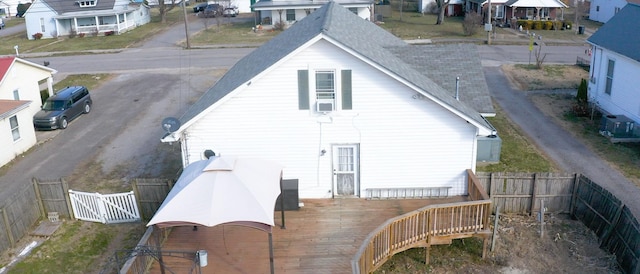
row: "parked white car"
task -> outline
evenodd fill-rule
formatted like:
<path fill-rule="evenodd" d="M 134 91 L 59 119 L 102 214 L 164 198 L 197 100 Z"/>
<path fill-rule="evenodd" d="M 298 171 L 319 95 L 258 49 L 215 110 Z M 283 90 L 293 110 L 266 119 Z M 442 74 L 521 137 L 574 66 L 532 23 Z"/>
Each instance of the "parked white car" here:
<path fill-rule="evenodd" d="M 227 7 L 229 8 L 225 8 L 224 12 L 223 10 L 223 15 L 226 17 L 233 17 L 237 16 L 239 12 L 237 7 Z"/>

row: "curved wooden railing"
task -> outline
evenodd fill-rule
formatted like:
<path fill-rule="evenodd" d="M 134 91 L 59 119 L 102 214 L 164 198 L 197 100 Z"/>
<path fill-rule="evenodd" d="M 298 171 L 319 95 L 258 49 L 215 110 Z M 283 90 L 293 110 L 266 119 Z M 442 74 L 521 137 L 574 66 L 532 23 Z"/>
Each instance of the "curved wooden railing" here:
<path fill-rule="evenodd" d="M 381 266 L 393 255 L 411 248 L 420 247 L 427 247 L 438 244 L 450 243 L 454 239 L 481 236 L 485 238 L 483 257 L 486 251 L 486 240 L 489 234 L 489 216 L 491 212 L 491 202 L 488 195 L 481 186 L 472 171 L 468 170 L 468 189 L 470 201 L 446 204 L 430 205 L 388 220 L 368 235 L 352 261 L 352 273 L 371 273 Z M 427 252 L 427 264 L 429 256 Z"/>

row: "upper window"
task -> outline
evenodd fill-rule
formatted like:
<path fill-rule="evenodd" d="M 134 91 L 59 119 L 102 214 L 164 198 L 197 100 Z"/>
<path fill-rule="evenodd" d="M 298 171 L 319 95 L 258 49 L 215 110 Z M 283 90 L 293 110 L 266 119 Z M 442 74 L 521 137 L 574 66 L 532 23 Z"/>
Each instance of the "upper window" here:
<path fill-rule="evenodd" d="M 13 94 L 14 100 L 20 100 L 19 91 L 18 89 L 17 89 L 13 91 Z"/>
<path fill-rule="evenodd" d="M 316 88 L 317 110 L 319 112 L 324 112 L 333 111 L 334 109 L 336 95 L 335 84 L 335 71 L 317 71 L 315 75 L 316 77 Z"/>
<path fill-rule="evenodd" d="M 78 1 L 77 1 L 80 7 L 95 7 L 97 3 L 97 1 L 95 0 L 80 0 Z"/>
<path fill-rule="evenodd" d="M 20 139 L 19 125 L 18 124 L 17 116 L 11 116 L 9 120 L 12 134 L 13 138 L 13 141 L 16 141 Z"/>
<path fill-rule="evenodd" d="M 353 8 L 348 8 L 350 11 L 357 15 L 358 14 L 358 10 L 359 9 L 355 8 L 351 7 Z"/>
<path fill-rule="evenodd" d="M 610 59 L 609 58 L 608 63 L 606 79 L 605 93 L 610 95 L 612 91 L 612 86 L 614 71 L 615 61 Z"/>
<path fill-rule="evenodd" d="M 316 112 L 321 113 L 331 112 L 339 109 L 344 110 L 352 110 L 352 89 L 351 70 L 343 70 L 339 71 L 331 70 L 319 70 L 312 72 L 315 77 L 310 84 L 310 74 L 308 70 L 298 70 L 298 108 L 302 110 L 309 110 L 311 105 Z"/>
<path fill-rule="evenodd" d="M 293 9 L 287 9 L 286 12 L 286 20 L 289 21 L 295 21 L 296 19 L 295 14 L 295 10 Z"/>

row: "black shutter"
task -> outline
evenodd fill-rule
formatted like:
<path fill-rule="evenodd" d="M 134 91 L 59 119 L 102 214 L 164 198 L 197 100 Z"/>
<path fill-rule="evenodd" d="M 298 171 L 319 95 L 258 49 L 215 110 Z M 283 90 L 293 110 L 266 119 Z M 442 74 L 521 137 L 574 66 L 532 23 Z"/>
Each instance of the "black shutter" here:
<path fill-rule="evenodd" d="M 352 108 L 352 75 L 351 70 L 342 70 L 341 73 L 341 83 L 342 91 L 341 89 L 342 99 L 342 109 L 345 110 L 351 110 Z"/>
<path fill-rule="evenodd" d="M 309 81 L 308 70 L 298 70 L 298 89 L 299 109 L 302 110 L 308 110 L 309 108 Z"/>

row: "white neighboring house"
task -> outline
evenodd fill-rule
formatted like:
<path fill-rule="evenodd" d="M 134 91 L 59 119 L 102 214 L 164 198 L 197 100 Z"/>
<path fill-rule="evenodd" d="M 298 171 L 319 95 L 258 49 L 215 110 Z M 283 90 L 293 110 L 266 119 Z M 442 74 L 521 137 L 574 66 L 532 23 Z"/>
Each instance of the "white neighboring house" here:
<path fill-rule="evenodd" d="M 288 0 L 261 0 L 251 6 L 255 11 L 259 12 L 260 23 L 264 25 L 273 25 L 282 21 L 286 27 L 304 18 L 327 3 L 335 1 L 321 0 L 296 0 L 292 1 Z M 341 5 L 360 17 L 367 20 L 371 20 L 374 13 L 374 5 L 373 0 L 339 0 L 334 2 Z"/>
<path fill-rule="evenodd" d="M 17 13 L 17 9 L 18 5 L 22 3 L 24 4 L 31 3 L 31 1 L 23 0 L 0 0 L 0 18 L 7 17 L 15 17 Z"/>
<path fill-rule="evenodd" d="M 470 51 L 459 50 L 456 46 L 448 55 L 443 53 L 446 45 L 431 47 L 413 47 L 369 21 L 360 18 L 336 2 L 330 2 L 237 62 L 227 73 L 180 117 L 181 128 L 162 137 L 162 142 L 180 142 L 184 166 L 204 158 L 204 151 L 211 149 L 218 154 L 262 158 L 276 161 L 284 165 L 283 179 L 299 179 L 299 194 L 300 198 L 363 197 L 375 189 L 421 189 L 432 188 L 445 190 L 446 195 L 467 194 L 467 169 L 475 171 L 477 139 L 495 134 L 495 130 L 480 113 L 461 99 L 456 101 L 454 92 L 441 86 L 427 76 L 440 77 L 452 87 L 456 87 L 455 74 L 440 72 L 423 65 L 437 56 L 449 56 L 438 62 L 461 68 L 462 87 L 470 93 L 460 92 L 470 101 L 475 100 L 470 91 L 487 89 L 475 45 L 465 45 Z M 465 71 L 476 71 L 479 75 L 467 76 Z M 489 95 L 479 95 L 490 105 Z M 476 60 L 468 64 L 463 60 Z"/>
<path fill-rule="evenodd" d="M 591 0 L 589 14 L 589 19 L 595 21 L 605 23 L 623 8 L 627 3 L 631 3 L 640 4 L 640 0 Z"/>
<path fill-rule="evenodd" d="M 464 16 L 464 10 L 465 0 L 450 0 L 445 11 L 445 16 Z M 437 7 L 436 0 L 418 0 L 418 12 L 423 13 L 432 13 L 437 14 Z"/>
<path fill-rule="evenodd" d="M 590 76 L 588 88 L 588 96 L 591 103 L 595 103 L 606 114 L 623 115 L 635 121 L 635 125 L 640 125 L 640 23 L 640 4 L 628 4 L 590 37 L 586 41 L 592 45 Z"/>
<path fill-rule="evenodd" d="M 0 151 L 0 166 L 2 166 L 29 149 L 36 143 L 36 137 L 33 125 L 33 115 L 39 111 L 41 106 L 40 83 L 45 84 L 50 95 L 53 95 L 53 75 L 57 71 L 16 57 L 0 57 L 0 145 L 2 148 Z"/>
<path fill-rule="evenodd" d="M 28 39 L 34 39 L 34 34 L 41 33 L 43 38 L 54 38 L 60 36 L 66 36 L 76 34 L 103 34 L 107 35 L 114 34 L 120 34 L 150 22 L 150 13 L 148 5 L 138 2 L 133 2 L 129 0 L 84 0 L 72 1 L 50 0 L 35 0 L 34 2 L 25 13 L 25 20 Z"/>

